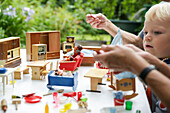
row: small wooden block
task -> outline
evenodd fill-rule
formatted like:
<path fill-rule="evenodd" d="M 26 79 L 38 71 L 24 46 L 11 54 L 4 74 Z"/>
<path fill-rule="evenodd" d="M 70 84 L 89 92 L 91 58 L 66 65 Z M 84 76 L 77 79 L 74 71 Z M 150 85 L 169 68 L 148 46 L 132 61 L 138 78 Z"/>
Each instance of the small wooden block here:
<path fill-rule="evenodd" d="M 14 72 L 14 79 L 21 79 L 21 73 L 19 72 Z"/>

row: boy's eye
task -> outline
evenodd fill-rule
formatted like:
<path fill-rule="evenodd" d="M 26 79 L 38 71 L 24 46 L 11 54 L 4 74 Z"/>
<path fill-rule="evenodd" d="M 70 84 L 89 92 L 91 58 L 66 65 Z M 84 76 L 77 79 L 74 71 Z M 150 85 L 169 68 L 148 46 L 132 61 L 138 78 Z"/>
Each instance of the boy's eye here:
<path fill-rule="evenodd" d="M 153 33 L 157 35 L 159 34 L 162 34 L 162 32 L 156 31 Z"/>
<path fill-rule="evenodd" d="M 143 32 L 144 35 L 147 35 L 148 32 Z"/>

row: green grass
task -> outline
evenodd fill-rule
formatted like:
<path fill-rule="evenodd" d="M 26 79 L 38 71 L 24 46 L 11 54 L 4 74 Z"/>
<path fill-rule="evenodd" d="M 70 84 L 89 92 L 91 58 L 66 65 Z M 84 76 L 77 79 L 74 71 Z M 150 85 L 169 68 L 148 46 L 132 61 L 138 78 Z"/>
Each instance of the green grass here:
<path fill-rule="evenodd" d="M 98 40 L 107 41 L 107 44 L 110 44 L 111 36 L 106 34 L 90 35 L 86 34 L 87 35 L 76 34 L 78 35 L 71 35 L 75 37 L 75 40 Z"/>

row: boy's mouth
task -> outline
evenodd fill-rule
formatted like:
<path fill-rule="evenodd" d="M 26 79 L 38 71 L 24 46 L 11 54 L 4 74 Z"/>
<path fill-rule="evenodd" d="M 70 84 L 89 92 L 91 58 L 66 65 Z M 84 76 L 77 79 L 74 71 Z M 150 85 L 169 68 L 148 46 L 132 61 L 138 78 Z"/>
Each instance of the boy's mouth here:
<path fill-rule="evenodd" d="M 149 45 L 145 45 L 146 48 L 153 48 L 153 46 Z"/>

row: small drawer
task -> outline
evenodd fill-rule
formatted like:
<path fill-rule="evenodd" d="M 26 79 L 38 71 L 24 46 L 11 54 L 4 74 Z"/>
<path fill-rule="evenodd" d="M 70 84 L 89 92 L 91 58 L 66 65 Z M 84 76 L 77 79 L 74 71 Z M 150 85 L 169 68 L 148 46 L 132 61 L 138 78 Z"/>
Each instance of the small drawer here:
<path fill-rule="evenodd" d="M 53 57 L 60 56 L 60 52 L 48 52 L 47 55 L 47 57 Z"/>

